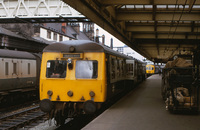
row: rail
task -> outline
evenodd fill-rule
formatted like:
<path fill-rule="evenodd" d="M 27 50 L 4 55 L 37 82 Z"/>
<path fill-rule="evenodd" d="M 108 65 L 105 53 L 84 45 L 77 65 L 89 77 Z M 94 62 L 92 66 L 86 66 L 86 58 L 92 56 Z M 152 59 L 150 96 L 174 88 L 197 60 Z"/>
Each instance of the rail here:
<path fill-rule="evenodd" d="M 20 127 L 22 127 L 29 124 L 30 123 L 39 119 L 43 118 L 46 114 L 47 113 L 45 113 L 40 110 L 38 105 L 33 107 L 32 107 L 25 110 L 23 110 L 9 114 L 7 114 L 4 116 L 0 117 L 0 130 L 3 130 L 16 129 Z"/>

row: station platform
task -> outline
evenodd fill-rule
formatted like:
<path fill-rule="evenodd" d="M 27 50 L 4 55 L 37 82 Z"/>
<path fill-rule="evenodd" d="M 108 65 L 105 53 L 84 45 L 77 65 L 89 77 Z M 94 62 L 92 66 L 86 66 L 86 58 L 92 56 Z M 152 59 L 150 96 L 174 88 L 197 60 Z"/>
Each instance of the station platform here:
<path fill-rule="evenodd" d="M 119 101 L 108 109 L 83 128 L 83 130 L 170 130 L 200 130 L 200 114 L 198 115 L 171 114 L 170 112 L 165 110 L 165 104 L 161 96 L 161 76 L 157 75 L 152 75 L 150 77 L 140 84 L 139 84 L 137 88 L 133 90 Z"/>

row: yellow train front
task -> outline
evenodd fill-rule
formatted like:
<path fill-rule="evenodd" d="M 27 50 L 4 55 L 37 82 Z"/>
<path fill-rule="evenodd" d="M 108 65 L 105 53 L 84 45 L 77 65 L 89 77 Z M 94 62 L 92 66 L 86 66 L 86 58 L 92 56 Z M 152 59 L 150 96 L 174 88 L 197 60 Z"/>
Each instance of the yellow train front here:
<path fill-rule="evenodd" d="M 127 76 L 127 83 L 134 83 L 128 79 L 126 71 L 126 60 L 131 58 L 126 56 L 109 49 L 109 48 L 93 42 L 84 40 L 78 41 L 67 41 L 65 42 L 52 44 L 46 47 L 43 52 L 40 81 L 40 107 L 42 111 L 51 113 L 51 116 L 55 118 L 58 124 L 61 124 L 65 121 L 62 118 L 75 116 L 77 114 L 90 113 L 94 113 L 101 105 L 113 92 L 117 90 L 117 85 L 123 85 Z M 134 73 L 131 73 L 131 76 L 134 76 Z M 133 66 L 133 63 L 129 64 Z"/>
<path fill-rule="evenodd" d="M 147 66 L 146 64 L 146 72 L 147 76 L 149 76 L 155 73 L 155 65 L 148 64 Z"/>

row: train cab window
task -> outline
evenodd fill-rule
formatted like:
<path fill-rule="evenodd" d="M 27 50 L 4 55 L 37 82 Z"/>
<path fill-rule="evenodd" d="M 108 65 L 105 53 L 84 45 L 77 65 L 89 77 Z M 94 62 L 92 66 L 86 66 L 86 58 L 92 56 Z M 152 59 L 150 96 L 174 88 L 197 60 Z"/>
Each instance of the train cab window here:
<path fill-rule="evenodd" d="M 148 70 L 153 70 L 153 66 L 152 68 L 150 65 Z"/>
<path fill-rule="evenodd" d="M 76 70 L 75 68 L 76 73 L 75 71 L 76 78 L 81 79 L 94 79 L 98 77 L 98 62 L 96 61 L 87 61 L 79 60 L 77 61 L 76 62 Z"/>
<path fill-rule="evenodd" d="M 49 60 L 48 62 L 47 60 L 47 64 L 46 77 L 49 78 L 65 78 L 66 76 L 67 65 L 67 61 L 61 60 Z"/>
<path fill-rule="evenodd" d="M 9 75 L 9 66 L 8 62 L 5 62 L 5 75 Z"/>

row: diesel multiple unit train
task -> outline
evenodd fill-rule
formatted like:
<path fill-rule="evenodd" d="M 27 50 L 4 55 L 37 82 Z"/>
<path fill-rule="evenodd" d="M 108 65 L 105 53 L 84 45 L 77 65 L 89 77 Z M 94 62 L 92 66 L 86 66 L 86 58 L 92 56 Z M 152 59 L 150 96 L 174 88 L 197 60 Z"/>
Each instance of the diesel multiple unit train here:
<path fill-rule="evenodd" d="M 92 41 L 84 40 L 75 40 L 71 41 L 68 41 L 57 43 L 52 44 L 46 47 L 43 51 L 42 61 L 41 65 L 40 86 L 40 107 L 42 111 L 50 113 L 51 118 L 55 118 L 57 124 L 63 124 L 66 117 L 73 117 L 80 114 L 91 114 L 101 107 L 102 103 L 106 102 L 110 97 L 114 95 L 120 91 L 125 89 L 129 89 L 135 85 L 136 83 L 140 82 L 146 78 L 145 74 L 146 64 L 137 60 L 115 51 L 105 46 L 99 44 Z"/>
<path fill-rule="evenodd" d="M 155 74 L 160 74 L 161 73 L 163 68 L 164 68 L 164 65 L 157 65 L 147 64 L 146 67 L 146 74 L 149 76 Z"/>
<path fill-rule="evenodd" d="M 19 102 L 26 99 L 36 97 L 38 92 L 39 78 L 41 58 L 42 57 L 38 54 L 33 54 L 26 52 L 9 50 L 5 49 L 0 49 L 0 68 L 1 66 L 0 73 L 0 107 L 4 107 L 4 106 Z"/>

